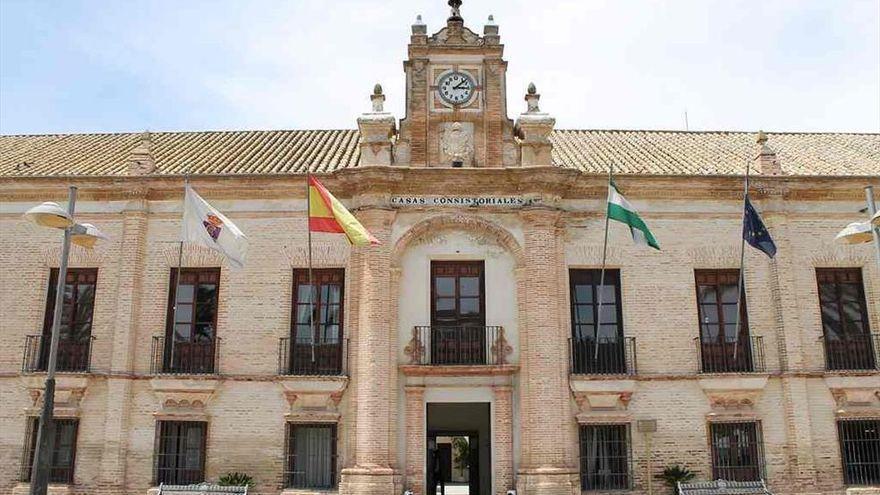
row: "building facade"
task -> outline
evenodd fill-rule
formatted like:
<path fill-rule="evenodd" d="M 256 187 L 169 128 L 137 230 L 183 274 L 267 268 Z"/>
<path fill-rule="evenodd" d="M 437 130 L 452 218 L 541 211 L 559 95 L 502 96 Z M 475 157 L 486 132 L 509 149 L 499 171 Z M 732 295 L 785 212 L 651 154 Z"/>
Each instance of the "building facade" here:
<path fill-rule="evenodd" d="M 541 111 L 535 86 L 526 89 L 524 111 L 514 120 L 507 118 L 504 49 L 491 17 L 480 35 L 466 27 L 456 6 L 443 28 L 431 35 L 420 19 L 413 26 L 405 68 L 406 116 L 399 120 L 384 111 L 381 86 L 371 93 L 372 110 L 357 118 L 358 130 L 0 136 L 0 492 L 26 494 L 35 418 L 41 408 L 48 332 L 60 251 L 59 235 L 23 221 L 22 212 L 41 201 L 64 201 L 67 185 L 79 186 L 76 219 L 97 225 L 111 237 L 92 250 L 73 247 L 62 315 L 51 494 L 145 494 L 158 485 L 213 481 L 229 471 L 253 475 L 256 494 L 346 494 L 455 493 L 481 494 L 669 493 L 659 476 L 667 466 L 686 466 L 700 479 L 763 480 L 778 494 L 840 494 L 880 491 L 880 376 L 877 371 L 880 321 L 880 272 L 869 247 L 834 244 L 837 231 L 860 214 L 865 185 L 880 186 L 880 134 L 850 134 L 555 130 L 553 117 Z M 248 262 L 236 271 L 216 252 L 185 244 L 178 264 L 184 173 L 203 196 L 236 223 L 250 238 Z M 341 236 L 314 233 L 309 287 L 305 171 L 317 174 L 382 244 L 352 249 Z M 617 185 L 636 206 L 661 244 L 662 251 L 638 249 L 624 226 L 610 226 L 604 277 L 602 267 L 607 173 L 613 165 Z M 752 170 L 751 195 L 779 248 L 775 259 L 746 248 L 743 304 L 738 303 L 743 177 L 747 165 Z"/>

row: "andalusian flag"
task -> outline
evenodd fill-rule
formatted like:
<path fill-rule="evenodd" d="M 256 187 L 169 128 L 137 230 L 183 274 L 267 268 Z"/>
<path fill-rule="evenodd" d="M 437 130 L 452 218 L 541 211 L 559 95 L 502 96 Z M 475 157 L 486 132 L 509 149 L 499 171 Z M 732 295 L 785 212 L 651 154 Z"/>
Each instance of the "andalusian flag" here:
<path fill-rule="evenodd" d="M 635 243 L 642 246 L 649 246 L 660 251 L 659 245 L 647 226 L 632 206 L 620 192 L 617 188 L 613 180 L 609 180 L 609 185 L 607 215 L 609 219 L 618 221 L 629 226 Z"/>
<path fill-rule="evenodd" d="M 345 234 L 352 245 L 361 246 L 379 243 L 345 207 L 314 177 L 309 175 L 309 231 L 320 232 L 341 233 Z"/>

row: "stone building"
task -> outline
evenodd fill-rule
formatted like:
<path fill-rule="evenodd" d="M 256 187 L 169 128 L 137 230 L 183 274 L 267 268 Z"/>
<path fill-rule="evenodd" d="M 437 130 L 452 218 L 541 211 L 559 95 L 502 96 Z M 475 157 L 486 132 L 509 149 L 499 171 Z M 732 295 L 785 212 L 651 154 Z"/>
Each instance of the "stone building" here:
<path fill-rule="evenodd" d="M 684 465 L 702 479 L 765 479 L 775 494 L 840 494 L 880 487 L 880 397 L 876 329 L 880 328 L 880 272 L 869 247 L 834 244 L 835 232 L 861 214 L 864 185 L 880 185 L 880 134 L 556 130 L 533 85 L 526 90 L 522 114 L 508 119 L 503 46 L 491 17 L 480 33 L 467 28 L 453 1 L 453 14 L 434 35 L 419 18 L 409 40 L 404 119 L 384 112 L 381 86 L 372 91 L 372 110 L 358 117 L 356 130 L 0 136 L 0 493 L 26 494 L 34 419 L 41 407 L 47 329 L 59 259 L 59 234 L 24 222 L 20 214 L 40 201 L 64 201 L 68 184 L 80 187 L 76 218 L 100 226 L 111 238 L 91 250 L 73 247 L 63 317 L 51 494 L 145 494 L 158 484 L 209 481 L 236 470 L 255 477 L 255 493 L 427 494 L 442 485 L 449 494 L 571 494 L 585 492 L 669 493 L 656 476 L 667 466 Z M 250 237 L 248 264 L 237 271 L 213 251 L 186 245 L 178 284 L 178 247 L 184 172 L 196 189 Z M 310 169 L 382 243 L 353 249 L 339 235 L 313 234 L 314 292 L 308 288 L 304 174 Z M 617 184 L 651 227 L 663 251 L 639 249 L 622 225 L 611 225 L 601 321 L 596 327 L 608 169 L 614 165 Z M 779 248 L 774 260 L 747 247 L 742 325 L 736 325 L 743 175 L 748 165 L 753 173 L 751 195 Z M 308 325 L 310 306 L 318 323 Z"/>

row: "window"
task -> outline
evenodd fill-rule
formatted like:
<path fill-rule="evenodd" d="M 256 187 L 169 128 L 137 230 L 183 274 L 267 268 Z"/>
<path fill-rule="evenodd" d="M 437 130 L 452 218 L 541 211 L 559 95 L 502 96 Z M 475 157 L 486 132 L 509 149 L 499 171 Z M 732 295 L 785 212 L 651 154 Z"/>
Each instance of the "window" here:
<path fill-rule="evenodd" d="M 870 331 L 862 277 L 860 269 L 827 269 L 821 268 L 816 270 L 822 319 L 827 369 L 834 370 L 874 369 L 876 365 L 875 346 Z"/>
<path fill-rule="evenodd" d="M 50 483 L 62 483 L 69 484 L 73 482 L 78 424 L 78 419 L 61 419 L 55 418 L 54 423 L 54 446 L 51 456 L 49 479 Z M 34 417 L 28 419 L 28 426 L 26 432 L 25 449 L 22 459 L 21 480 L 29 483 L 36 447 L 39 418 Z"/>
<path fill-rule="evenodd" d="M 165 347 L 163 363 L 164 371 L 175 373 L 213 373 L 215 369 L 216 345 L 216 333 L 220 268 L 200 268 L 198 269 L 183 269 L 179 289 L 177 285 L 177 268 L 171 271 Z M 177 304 L 176 315 L 174 307 L 175 297 Z"/>
<path fill-rule="evenodd" d="M 580 464 L 581 490 L 590 490 L 628 489 L 630 477 L 629 469 L 630 461 L 630 441 L 628 425 L 581 425 L 580 430 Z"/>
<path fill-rule="evenodd" d="M 570 288 L 572 341 L 571 357 L 573 374 L 604 374 L 627 373 L 627 368 L 623 335 L 620 280 L 620 270 L 605 270 L 604 283 L 601 279 L 601 270 L 572 269 L 569 273 Z M 599 319 L 599 292 L 602 286 L 602 303 L 601 320 L 597 328 L 596 323 Z"/>
<path fill-rule="evenodd" d="M 696 270 L 695 272 L 700 331 L 700 351 L 703 372 L 748 372 L 754 370 L 753 366 L 745 294 L 743 289 L 737 317 L 739 277 L 739 270 Z"/>
<path fill-rule="evenodd" d="M 60 324 L 56 370 L 61 371 L 87 371 L 88 369 L 97 274 L 97 268 L 67 269 Z M 59 271 L 54 267 L 50 272 L 47 300 L 43 331 L 43 343 L 40 347 L 39 370 L 47 370 L 55 302 Z"/>
<path fill-rule="evenodd" d="M 337 441 L 337 428 L 335 424 L 296 424 L 288 423 L 287 428 L 287 442 L 285 482 L 285 487 L 320 489 L 332 488 L 336 485 Z"/>
<path fill-rule="evenodd" d="M 838 420 L 838 431 L 845 484 L 850 485 L 873 485 L 880 484 L 880 419 Z"/>
<path fill-rule="evenodd" d="M 756 481 L 762 479 L 762 457 L 759 424 L 754 422 L 739 422 L 737 423 L 716 423 L 710 424 L 710 429 L 712 453 L 713 479 L 721 479 L 731 481 Z"/>
<path fill-rule="evenodd" d="M 431 261 L 431 314 L 430 343 L 432 364 L 486 364 L 486 342 L 484 261 Z"/>
<path fill-rule="evenodd" d="M 156 458 L 156 484 L 192 484 L 204 481 L 204 475 L 207 423 L 203 422 L 169 421 L 159 421 L 157 425 L 158 435 L 158 442 Z"/>
<path fill-rule="evenodd" d="M 338 375 L 342 373 L 343 353 L 343 309 L 344 269 L 313 269 L 312 274 L 312 289 L 309 290 L 309 270 L 294 270 L 293 311 L 290 352 L 290 364 L 289 373 L 297 375 Z"/>

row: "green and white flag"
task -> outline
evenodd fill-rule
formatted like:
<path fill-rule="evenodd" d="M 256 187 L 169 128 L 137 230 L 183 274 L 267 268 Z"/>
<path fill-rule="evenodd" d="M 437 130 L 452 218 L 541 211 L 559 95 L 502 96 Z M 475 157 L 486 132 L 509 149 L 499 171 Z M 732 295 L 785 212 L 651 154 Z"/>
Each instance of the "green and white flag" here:
<path fill-rule="evenodd" d="M 608 218 L 625 224 L 629 226 L 632 234 L 633 240 L 637 245 L 645 246 L 649 246 L 660 251 L 659 245 L 645 223 L 632 206 L 617 188 L 613 180 L 609 180 L 609 185 L 607 214 Z"/>

